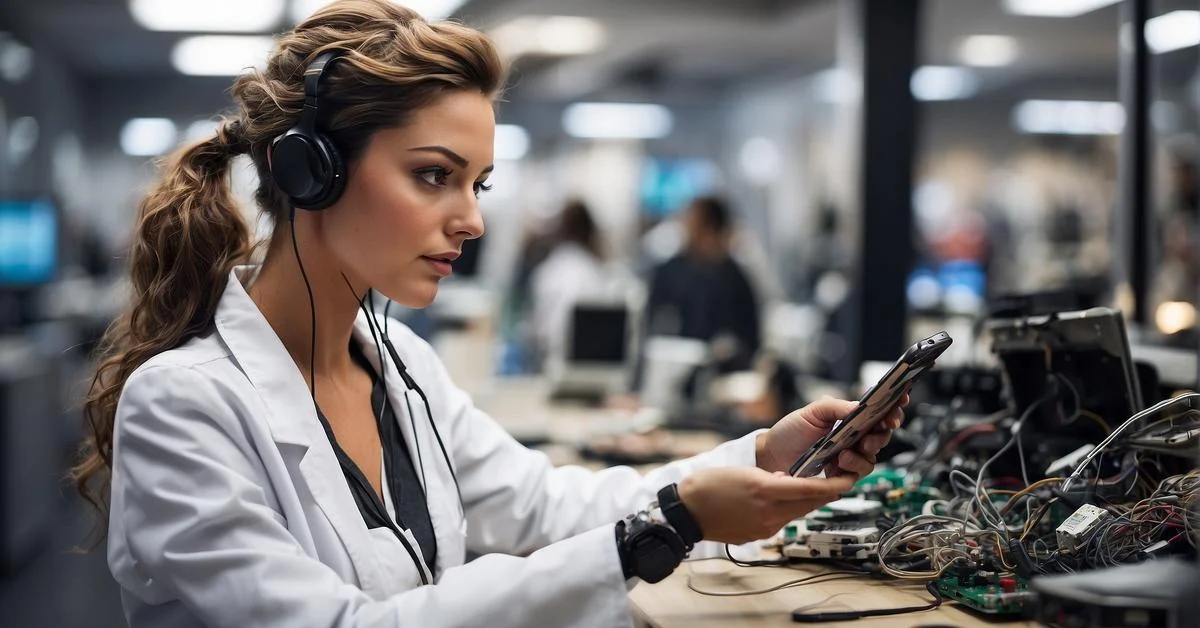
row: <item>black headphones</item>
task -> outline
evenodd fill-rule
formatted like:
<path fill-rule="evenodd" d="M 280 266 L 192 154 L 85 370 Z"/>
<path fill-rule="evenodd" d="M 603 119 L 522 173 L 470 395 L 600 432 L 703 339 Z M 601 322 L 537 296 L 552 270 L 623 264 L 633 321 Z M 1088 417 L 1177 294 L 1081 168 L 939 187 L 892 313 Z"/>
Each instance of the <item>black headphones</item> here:
<path fill-rule="evenodd" d="M 322 80 L 335 60 L 345 53 L 341 51 L 331 51 L 320 54 L 309 64 L 304 73 L 304 104 L 297 124 L 274 140 L 271 146 L 270 171 L 275 184 L 287 195 L 293 207 L 309 210 L 320 210 L 329 207 L 341 196 L 346 184 L 346 172 L 344 163 L 334 143 L 317 128 L 319 112 L 319 93 Z"/>

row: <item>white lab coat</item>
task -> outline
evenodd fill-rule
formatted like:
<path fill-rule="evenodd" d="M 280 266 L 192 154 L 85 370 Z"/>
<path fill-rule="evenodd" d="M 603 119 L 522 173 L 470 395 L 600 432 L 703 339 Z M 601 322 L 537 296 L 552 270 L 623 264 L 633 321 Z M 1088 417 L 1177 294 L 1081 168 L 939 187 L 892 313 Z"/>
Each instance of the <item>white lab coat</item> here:
<path fill-rule="evenodd" d="M 410 452 L 420 447 L 438 550 L 432 586 L 421 586 L 417 567 L 390 530 L 366 528 L 314 409 L 304 378 L 241 284 L 253 269 L 232 272 L 209 334 L 152 358 L 129 378 L 117 410 L 108 558 L 131 626 L 379 626 L 629 626 L 627 590 L 614 543 L 614 522 L 650 502 L 658 488 L 702 467 L 754 464 L 754 435 L 727 443 L 701 456 L 671 464 L 644 476 L 623 466 L 593 473 L 578 467 L 554 468 L 544 455 L 522 447 L 455 386 L 430 346 L 394 322 L 390 336 L 412 375 L 426 392 L 461 483 L 466 519 L 461 516 L 452 480 L 416 394 L 407 392 L 393 364 L 385 360 L 390 400 Z M 376 369 L 380 359 L 361 315 L 353 334 Z M 407 413 L 406 394 L 416 414 L 415 431 Z M 467 549 L 486 555 L 464 565 Z"/>

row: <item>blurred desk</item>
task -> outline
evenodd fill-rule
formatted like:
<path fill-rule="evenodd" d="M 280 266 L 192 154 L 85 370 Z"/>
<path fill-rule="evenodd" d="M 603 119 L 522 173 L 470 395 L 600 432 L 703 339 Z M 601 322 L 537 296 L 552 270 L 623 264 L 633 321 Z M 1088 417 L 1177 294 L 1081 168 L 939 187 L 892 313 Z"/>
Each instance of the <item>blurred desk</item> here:
<path fill-rule="evenodd" d="M 690 590 L 687 585 L 689 575 L 695 587 L 711 591 L 747 591 L 764 589 L 826 570 L 817 566 L 800 565 L 796 568 L 738 567 L 722 560 L 685 563 L 668 578 L 656 584 L 640 583 L 630 595 L 636 625 L 658 628 L 721 628 L 780 627 L 804 625 L 791 622 L 791 611 L 802 607 L 809 613 L 860 610 L 924 605 L 931 601 L 923 583 L 873 579 L 868 577 L 850 577 L 788 588 L 766 594 L 738 597 L 705 596 Z M 909 628 L 928 625 L 1029 627 L 1037 624 L 1023 621 L 1002 622 L 968 612 L 951 603 L 944 603 L 942 607 L 929 611 L 840 622 L 824 622 L 818 625 L 828 628 Z"/>
<path fill-rule="evenodd" d="M 478 408 L 486 412 L 515 438 L 523 442 L 547 442 L 553 445 L 578 448 L 591 438 L 602 435 L 627 434 L 654 424 L 631 413 L 609 409 L 550 402 L 550 384 L 542 377 L 494 379 L 488 386 L 476 389 L 472 396 Z M 670 449 L 678 458 L 708 451 L 725 440 L 715 432 L 671 432 L 669 437 Z M 578 462 L 568 456 L 554 455 L 555 464 Z"/>

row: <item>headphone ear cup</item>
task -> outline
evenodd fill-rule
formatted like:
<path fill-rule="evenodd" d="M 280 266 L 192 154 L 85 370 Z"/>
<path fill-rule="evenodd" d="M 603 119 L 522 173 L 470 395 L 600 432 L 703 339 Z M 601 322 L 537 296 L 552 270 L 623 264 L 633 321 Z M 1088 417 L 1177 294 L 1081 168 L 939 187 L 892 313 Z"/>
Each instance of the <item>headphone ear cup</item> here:
<path fill-rule="evenodd" d="M 294 128 L 279 137 L 272 143 L 271 156 L 269 161 L 272 178 L 275 183 L 289 198 L 294 204 L 299 204 L 305 199 L 311 197 L 316 186 L 311 162 L 313 156 L 309 138 Z"/>
<path fill-rule="evenodd" d="M 314 143 L 322 157 L 322 162 L 325 167 L 322 170 L 323 178 L 319 180 L 321 187 L 319 194 L 315 194 L 313 199 L 305 208 L 311 210 L 317 210 L 324 209 L 335 203 L 341 196 L 344 191 L 347 179 L 345 165 L 339 152 L 334 144 L 323 134 L 319 134 L 314 138 Z"/>

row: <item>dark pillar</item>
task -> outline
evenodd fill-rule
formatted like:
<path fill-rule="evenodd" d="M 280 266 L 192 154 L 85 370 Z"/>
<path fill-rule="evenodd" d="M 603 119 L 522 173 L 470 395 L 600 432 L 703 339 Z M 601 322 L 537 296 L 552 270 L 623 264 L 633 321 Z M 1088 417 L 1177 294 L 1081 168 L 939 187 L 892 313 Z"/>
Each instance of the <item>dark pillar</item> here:
<path fill-rule="evenodd" d="M 1124 0 L 1121 9 L 1121 29 L 1132 36 L 1122 38 L 1119 73 L 1120 94 L 1126 117 L 1121 140 L 1119 179 L 1119 218 L 1121 247 L 1117 249 L 1123 252 L 1127 279 L 1134 299 L 1133 322 L 1144 326 L 1152 325 L 1153 304 L 1149 303 L 1150 291 L 1150 248 L 1154 216 L 1150 195 L 1151 141 L 1150 110 L 1151 89 L 1150 54 L 1144 33 L 1149 14 L 1149 0 Z"/>
<path fill-rule="evenodd" d="M 853 380 L 862 361 L 893 361 L 908 344 L 906 282 L 913 265 L 912 206 L 913 173 L 917 116 L 909 82 L 917 64 L 918 26 L 922 0 L 845 0 L 841 38 L 839 45 L 840 65 L 863 86 L 851 130 L 858 149 L 853 159 L 854 184 L 851 211 L 859 227 L 856 245 L 859 262 L 854 280 L 855 304 L 848 336 L 848 371 L 840 374 L 845 379 Z"/>

